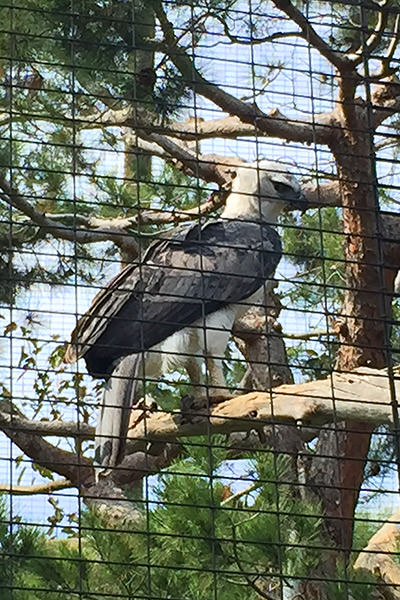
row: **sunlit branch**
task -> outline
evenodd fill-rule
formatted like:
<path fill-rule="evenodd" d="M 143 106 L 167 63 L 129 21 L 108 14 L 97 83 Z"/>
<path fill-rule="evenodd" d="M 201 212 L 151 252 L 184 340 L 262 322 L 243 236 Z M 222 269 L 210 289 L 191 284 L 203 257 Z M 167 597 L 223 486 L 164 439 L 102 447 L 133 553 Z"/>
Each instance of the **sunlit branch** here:
<path fill-rule="evenodd" d="M 0 484 L 0 493 L 5 493 L 15 495 L 25 495 L 46 494 L 50 494 L 57 491 L 74 487 L 74 484 L 68 480 L 64 479 L 64 480 L 49 481 L 49 482 L 33 485 L 22 486 L 20 485 Z"/>
<path fill-rule="evenodd" d="M 345 421 L 353 421 L 376 424 L 392 424 L 392 410 L 388 376 L 386 372 L 373 369 L 362 368 L 350 373 L 334 373 L 329 379 L 313 381 L 309 383 L 279 386 L 268 392 L 253 392 L 235 397 L 220 404 L 211 405 L 210 410 L 196 407 L 183 416 L 175 413 L 156 412 L 135 423 L 128 433 L 127 447 L 129 452 L 146 449 L 150 443 L 166 442 L 182 437 L 216 433 L 227 433 L 256 430 L 272 423 L 296 426 L 300 424 L 306 427 L 309 436 L 309 427 L 313 428 L 313 436 L 318 435 L 318 427 L 334 422 Z M 396 380 L 395 384 L 400 395 L 400 381 Z"/>
<path fill-rule="evenodd" d="M 391 67 L 390 64 L 392 60 L 400 39 L 400 14 L 397 13 L 393 29 L 391 33 L 391 40 L 388 48 L 387 53 L 385 58 L 381 60 L 381 68 L 377 71 L 372 73 L 370 77 L 371 81 L 378 81 L 383 78 L 392 75 L 398 71 L 398 65 Z"/>

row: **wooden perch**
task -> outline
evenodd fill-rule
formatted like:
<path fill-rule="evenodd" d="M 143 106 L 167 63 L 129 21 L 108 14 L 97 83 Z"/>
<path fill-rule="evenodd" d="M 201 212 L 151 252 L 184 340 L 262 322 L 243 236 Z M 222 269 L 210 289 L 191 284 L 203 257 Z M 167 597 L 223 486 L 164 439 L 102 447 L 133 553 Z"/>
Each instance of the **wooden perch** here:
<path fill-rule="evenodd" d="M 192 436 L 211 433 L 227 433 L 260 429 L 266 425 L 272 423 L 300 425 L 309 428 L 317 428 L 327 424 L 344 420 L 371 423 L 376 425 L 392 423 L 392 412 L 389 376 L 386 371 L 364 367 L 350 373 L 335 373 L 327 379 L 301 384 L 279 386 L 270 392 L 254 392 L 238 396 L 207 409 L 194 409 L 184 414 L 163 412 L 143 413 L 142 418 L 133 420 L 129 429 L 127 451 L 132 452 L 145 449 L 148 442 L 163 442 L 186 436 Z M 400 397 L 400 379 L 394 382 L 397 399 Z M 314 434 L 307 429 L 308 438 Z"/>

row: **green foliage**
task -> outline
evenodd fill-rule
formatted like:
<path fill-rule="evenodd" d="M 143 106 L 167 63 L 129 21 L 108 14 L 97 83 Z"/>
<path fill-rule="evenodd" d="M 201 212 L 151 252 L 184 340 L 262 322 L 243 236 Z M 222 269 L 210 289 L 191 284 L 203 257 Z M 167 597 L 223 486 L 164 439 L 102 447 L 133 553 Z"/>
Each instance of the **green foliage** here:
<path fill-rule="evenodd" d="M 372 575 L 358 571 L 354 571 L 350 568 L 347 568 L 339 561 L 337 565 L 335 580 L 327 581 L 325 585 L 327 600 L 345 600 L 352 597 L 352 600 L 364 600 L 372 597 L 375 589 L 374 580 Z"/>
<path fill-rule="evenodd" d="M 133 146 L 121 173 L 114 156 L 124 148 L 114 128 L 84 131 L 85 121 L 110 108 L 136 108 L 157 126 L 187 107 L 191 95 L 186 81 L 161 50 L 155 35 L 153 10 L 157 1 L 74 0 L 29 0 L 0 8 L 3 33 L 0 44 L 0 112 L 16 115 L 12 127 L 4 120 L 0 126 L 0 175 L 8 178 L 12 166 L 12 184 L 38 210 L 71 227 L 84 218 L 136 217 L 141 209 L 153 208 L 171 212 L 199 206 L 209 190 L 170 166 L 154 165 Z M 85 512 L 80 528 L 68 540 L 50 540 L 36 530 L 15 523 L 9 528 L 7 512 L 0 506 L 0 596 L 6 600 L 88 599 L 105 594 L 134 598 L 145 596 L 207 600 L 217 593 L 219 600 L 255 599 L 282 585 L 295 586 L 297 577 L 309 576 L 320 561 L 320 546 L 326 544 L 321 528 L 319 504 L 303 501 L 293 485 L 291 460 L 270 452 L 249 456 L 240 472 L 240 485 L 229 478 L 225 439 L 215 437 L 211 449 L 202 438 L 187 441 L 182 459 L 164 472 L 138 520 L 130 527 L 111 528 L 99 515 Z M 0 205 L 0 302 L 10 305 L 37 281 L 51 284 L 89 282 L 99 286 L 105 280 L 106 260 L 119 258 L 112 244 L 87 246 L 54 240 L 45 229 L 34 224 L 20 210 Z M 301 310 L 324 314 L 336 311 L 343 297 L 344 275 L 340 213 L 336 208 L 323 208 L 303 215 L 301 229 L 293 216 L 284 220 L 284 249 L 297 271 L 292 282 L 287 282 L 287 300 Z M 54 338 L 47 368 L 40 361 L 48 348 L 30 322 L 5 325 L 4 335 L 21 339 L 18 367 L 22 375 L 35 373 L 32 388 L 35 398 L 20 402 L 36 419 L 58 419 L 76 398 L 82 422 L 89 423 L 99 390 L 78 373 L 70 375 L 58 364 L 63 352 Z M 179 0 L 166 9 L 179 15 L 183 34 L 178 42 L 199 44 L 204 35 L 224 27 L 244 42 L 272 34 L 263 1 L 253 3 L 250 16 L 235 1 L 209 0 L 204 7 L 191 0 Z M 318 27 L 318 31 L 338 51 L 357 49 L 361 42 L 360 7 L 321 2 L 328 19 L 355 27 Z M 331 370 L 336 346 L 323 340 L 311 345 L 302 341 L 289 349 L 289 362 L 308 378 L 320 378 Z M 369 597 L 370 583 L 339 564 L 336 583 L 326 585 L 331 599 Z M 178 409 L 178 398 L 189 391 L 186 375 L 175 372 L 173 382 L 149 383 L 148 390 L 168 410 Z M 283 66 L 270 56 L 252 64 L 252 80 L 263 90 Z M 228 384 L 234 388 L 245 372 L 235 349 L 228 348 L 225 367 Z M 377 442 L 372 447 L 370 466 L 392 458 L 390 445 Z M 139 232 L 134 225 L 127 233 L 141 237 L 144 245 L 161 231 L 157 226 L 141 225 Z M 49 535 L 59 527 L 64 515 L 57 500 L 52 500 L 54 514 L 49 517 Z M 358 526 L 355 535 L 362 546 L 371 532 Z M 377 25 L 377 10 L 365 12 L 371 30 Z M 387 34 L 373 52 L 379 54 L 392 38 Z M 51 471 L 34 465 L 42 476 L 53 478 Z M 393 327 L 392 338 L 398 348 L 398 329 Z M 3 385 L 4 400 L 10 401 L 10 391 Z M 241 484 L 246 490 L 235 498 Z M 382 200 L 390 204 L 388 192 Z"/>
<path fill-rule="evenodd" d="M 320 209 L 310 210 L 301 217 L 301 228 L 294 215 L 286 216 L 282 223 L 283 246 L 287 258 L 297 270 L 285 284 L 285 291 L 282 303 L 308 313 L 311 327 L 324 331 L 330 329 L 330 323 L 326 321 L 329 313 L 335 314 L 343 299 L 345 280 L 345 268 L 342 245 L 343 241 L 339 209 L 331 207 Z M 332 369 L 336 355 L 337 345 L 335 338 L 331 335 L 329 339 L 324 336 L 312 343 L 300 340 L 288 349 L 288 357 L 290 365 L 298 369 L 306 379 L 324 378 Z"/>
<path fill-rule="evenodd" d="M 6 29 L 0 41 L 0 55 L 7 58 L 0 59 L 0 109 L 18 115 L 11 125 L 5 120 L 0 123 L 0 176 L 8 180 L 12 165 L 12 186 L 38 210 L 73 228 L 76 220 L 85 217 L 111 218 L 136 215 L 139 208 L 154 206 L 164 208 L 167 204 L 176 209 L 185 207 L 189 198 L 195 203 L 203 194 L 189 190 L 190 180 L 179 174 L 182 185 L 178 197 L 172 198 L 173 171 L 168 167 L 169 179 L 162 174 L 155 186 L 143 180 L 139 186 L 134 175 L 142 172 L 141 162 L 149 163 L 148 157 L 138 156 L 136 161 L 126 161 L 124 179 L 116 176 L 115 151 L 122 152 L 121 138 L 111 129 L 84 131 L 87 115 L 103 110 L 111 100 L 113 107 L 139 106 L 147 111 L 149 119 L 157 123 L 176 112 L 188 97 L 187 86 L 170 61 L 163 57 L 154 81 L 143 78 L 143 71 L 150 70 L 155 58 L 150 41 L 154 36 L 154 14 L 148 2 L 129 3 L 119 0 L 97 2 L 77 1 L 72 10 L 69 0 L 29 0 L 14 7 L 0 6 L 0 15 Z M 87 283 L 93 282 L 93 265 L 103 258 L 117 258 L 117 252 L 111 244 L 85 246 L 54 240 L 48 231 L 32 223 L 29 216 L 0 202 L 0 302 L 7 304 L 14 302 L 19 293 L 42 281 L 51 284 L 65 283 L 72 277 Z M 164 200 L 162 183 L 168 180 L 170 185 Z M 50 261 L 41 255 L 53 254 L 57 260 Z M 140 234 L 156 229 L 141 227 Z M 79 256 L 79 260 L 71 264 L 71 256 Z M 138 234 L 134 227 L 127 233 Z M 52 239 L 51 251 L 46 245 Z"/>
<path fill-rule="evenodd" d="M 80 550 L 75 536 L 65 540 L 49 540 L 35 531 L 19 526 L 12 535 L 8 532 L 6 511 L 3 515 L 0 544 L 13 549 L 13 556 L 0 559 L 3 587 L 9 579 L 9 569 L 12 563 L 15 585 L 13 600 L 25 600 L 26 592 L 18 589 L 17 580 L 23 588 L 29 581 L 30 598 L 41 600 L 46 597 L 45 589 L 73 594 L 81 590 L 82 595 L 99 593 L 124 594 L 133 599 L 150 593 L 163 598 L 209 599 L 216 586 L 220 599 L 241 598 L 248 578 L 257 581 L 260 587 L 269 585 L 282 570 L 288 578 L 307 573 L 318 559 L 317 545 L 320 540 L 320 522 L 318 506 L 302 502 L 287 484 L 290 468 L 289 460 L 269 452 L 252 456 L 248 462 L 248 477 L 243 483 L 245 489 L 238 500 L 226 498 L 234 492 L 224 483 L 227 477 L 225 471 L 226 452 L 223 438 L 217 437 L 210 448 L 202 437 L 192 441 L 188 455 L 175 463 L 164 473 L 150 499 L 149 512 L 143 506 L 143 516 L 129 526 L 111 527 L 95 513 L 86 512 L 82 520 Z M 258 598 L 257 592 L 246 586 L 246 598 Z"/>
<path fill-rule="evenodd" d="M 316 308 L 326 302 L 330 305 L 340 302 L 344 286 L 343 237 L 341 226 L 339 209 L 328 207 L 323 209 L 308 210 L 301 218 L 301 226 L 295 221 L 293 216 L 286 217 L 282 233 L 285 256 L 292 261 L 299 270 L 295 276 L 296 282 L 295 289 L 289 292 L 289 296 L 295 298 L 304 304 L 304 308 Z"/>
<path fill-rule="evenodd" d="M 358 509 L 356 512 L 354 522 L 353 544 L 354 552 L 353 559 L 355 560 L 360 550 L 366 547 L 372 536 L 380 529 L 390 516 L 390 512 L 387 510 L 374 510 Z"/>
<path fill-rule="evenodd" d="M 10 528 L 6 509 L 0 503 L 0 589 L 5 600 L 48 600 L 48 592 L 57 591 L 58 597 L 87 599 L 96 594 L 120 595 L 132 599 L 140 597 L 179 598 L 186 600 L 209 600 L 215 591 L 222 600 L 247 598 L 256 600 L 270 589 L 285 585 L 294 592 L 299 578 L 310 576 L 320 560 L 321 550 L 327 543 L 321 528 L 319 503 L 303 501 L 290 484 L 292 466 L 289 458 L 270 451 L 254 454 L 247 459 L 246 476 L 241 475 L 239 489 L 232 490 L 234 475 L 227 471 L 225 441 L 222 436 L 215 436 L 211 447 L 204 438 L 191 439 L 185 456 L 166 470 L 136 519 L 128 524 L 121 522 L 112 526 L 96 512 L 84 511 L 79 526 L 67 539 L 50 539 L 33 528 L 16 523 Z M 326 597 L 332 600 L 345 599 L 347 590 L 354 599 L 369 597 L 374 581 L 339 563 L 332 580 L 325 585 Z M 370 526 L 363 514 L 363 520 L 356 522 L 354 548 L 362 548 L 379 524 Z"/>

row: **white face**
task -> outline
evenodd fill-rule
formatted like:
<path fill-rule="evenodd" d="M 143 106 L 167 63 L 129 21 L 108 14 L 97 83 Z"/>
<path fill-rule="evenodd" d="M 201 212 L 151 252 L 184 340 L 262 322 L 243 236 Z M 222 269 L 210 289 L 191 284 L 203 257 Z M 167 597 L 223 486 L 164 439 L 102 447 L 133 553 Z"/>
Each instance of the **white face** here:
<path fill-rule="evenodd" d="M 283 164 L 272 161 L 263 160 L 238 168 L 232 184 L 232 190 L 227 200 L 226 207 L 222 216 L 229 218 L 240 218 L 257 219 L 261 218 L 267 222 L 275 223 L 279 215 L 285 207 L 301 198 L 301 188 L 295 177 L 288 172 Z"/>

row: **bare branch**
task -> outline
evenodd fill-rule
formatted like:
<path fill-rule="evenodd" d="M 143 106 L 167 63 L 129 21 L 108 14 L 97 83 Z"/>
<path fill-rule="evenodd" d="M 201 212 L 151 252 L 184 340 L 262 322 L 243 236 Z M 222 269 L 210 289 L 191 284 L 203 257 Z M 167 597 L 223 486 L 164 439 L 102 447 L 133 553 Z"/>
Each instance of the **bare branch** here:
<path fill-rule="evenodd" d="M 376 424 L 392 423 L 392 413 L 389 380 L 386 372 L 367 368 L 361 368 L 349 374 L 333 373 L 332 378 L 301 384 L 280 386 L 268 392 L 255 392 L 235 397 L 226 402 L 211 406 L 210 412 L 206 409 L 194 409 L 189 413 L 153 413 L 148 415 L 128 432 L 128 451 L 144 450 L 149 442 L 164 442 L 185 436 L 190 436 L 214 433 L 229 433 L 237 431 L 248 431 L 261 428 L 268 424 L 274 423 L 295 425 L 299 423 L 306 427 L 316 427 L 338 421 L 359 421 Z M 400 381 L 395 381 L 396 392 L 400 395 Z"/>
<path fill-rule="evenodd" d="M 399 521 L 400 523 L 400 510 L 397 510 L 388 520 L 372 537 L 365 548 L 360 553 L 354 565 L 354 569 L 367 571 L 377 576 L 379 580 L 390 586 L 400 586 L 400 568 L 395 559 L 398 554 L 398 548 L 400 540 Z M 387 587 L 386 590 L 392 593 L 391 597 L 398 599 L 400 596 L 398 589 Z"/>
<path fill-rule="evenodd" d="M 41 430 L 46 423 L 46 432 L 51 432 L 51 426 L 50 422 L 38 422 L 28 419 L 13 405 L 4 399 L 1 403 L 0 420 L 0 429 L 29 457 L 35 462 L 55 472 L 69 480 L 72 485 L 79 487 L 88 481 L 94 481 L 94 472 L 90 461 L 81 455 L 65 451 L 45 441 L 41 436 Z M 80 431 L 85 425 L 66 423 L 62 422 L 62 426 L 67 425 L 68 435 L 75 437 L 80 437 Z M 61 421 L 54 421 L 57 425 L 61 428 Z M 56 426 L 57 431 L 51 435 L 60 435 Z"/>
<path fill-rule="evenodd" d="M 334 332 L 325 330 L 314 330 L 309 332 L 303 333 L 293 333 L 281 332 L 284 339 L 307 340 L 311 340 L 332 335 L 334 336 L 336 335 Z"/>
<path fill-rule="evenodd" d="M 79 454 L 71 453 L 56 447 L 42 439 L 39 435 L 32 435 L 31 433 L 9 427 L 3 429 L 6 434 L 21 450 L 24 454 L 40 465 L 53 471 L 66 478 L 75 486 L 80 487 L 94 480 L 94 471 L 90 461 Z"/>
<path fill-rule="evenodd" d="M 389 0 L 383 0 L 378 8 L 380 9 L 378 16 L 378 20 L 375 28 L 367 40 L 365 40 L 355 52 L 346 54 L 346 58 L 353 63 L 354 66 L 360 65 L 363 61 L 370 56 L 380 43 L 386 27 L 388 19 L 388 12 L 384 10 L 384 7 L 388 5 Z"/>
<path fill-rule="evenodd" d="M 225 177 L 220 173 L 216 164 L 213 164 L 207 161 L 203 162 L 199 156 L 191 152 L 165 136 L 155 133 L 147 133 L 139 131 L 140 135 L 147 141 L 155 143 L 162 148 L 172 157 L 182 163 L 182 164 L 190 173 L 207 181 L 214 181 L 221 185 L 225 185 L 227 181 Z"/>
<path fill-rule="evenodd" d="M 221 506 L 223 506 L 229 503 L 234 502 L 244 496 L 261 487 L 261 482 L 257 481 L 246 488 L 237 492 L 226 498 L 221 502 Z"/>
<path fill-rule="evenodd" d="M 383 78 L 388 77 L 395 74 L 398 69 L 398 65 L 391 67 L 390 64 L 392 60 L 400 39 L 400 14 L 397 13 L 393 29 L 391 33 L 392 38 L 389 44 L 388 50 L 385 58 L 381 59 L 381 66 L 379 70 L 374 72 L 369 76 L 372 81 L 378 81 Z"/>
<path fill-rule="evenodd" d="M 169 465 L 173 460 L 179 456 L 182 451 L 182 444 L 177 441 L 173 443 L 161 444 L 157 447 L 158 452 L 154 452 L 155 448 L 152 449 L 153 454 L 149 454 L 144 452 L 136 452 L 125 456 L 123 460 L 113 472 L 112 477 L 114 482 L 118 485 L 122 486 L 133 482 L 142 480 L 146 476 L 150 474 L 159 472 L 163 468 Z"/>
<path fill-rule="evenodd" d="M 302 33 L 302 37 L 306 40 L 323 56 L 333 65 L 337 68 L 340 73 L 348 73 L 352 71 L 356 74 L 353 63 L 340 53 L 336 52 L 320 37 L 304 15 L 288 0 L 273 0 L 273 2 L 277 8 L 283 12 L 294 22 L 298 25 Z"/>
<path fill-rule="evenodd" d="M 294 141 L 310 143 L 315 140 L 321 143 L 327 143 L 330 136 L 335 117 L 334 113 L 320 113 L 313 119 L 289 119 L 276 108 L 271 109 L 268 113 L 263 113 L 254 105 L 246 103 L 222 91 L 225 96 L 240 104 L 248 118 L 244 119 L 234 114 L 233 106 L 226 102 L 222 104 L 211 97 L 210 99 L 232 115 L 206 121 L 200 117 L 196 118 L 191 117 L 183 122 L 174 122 L 163 124 L 155 122 L 156 116 L 145 111 L 128 107 L 118 110 L 108 110 L 96 116 L 86 123 L 86 128 L 91 128 L 109 126 L 119 126 L 132 129 L 135 133 L 124 133 L 124 137 L 131 134 L 133 143 L 147 151 L 165 157 L 162 152 L 148 141 L 142 144 L 139 138 L 145 133 L 149 134 L 155 132 L 172 137 L 178 137 L 183 140 L 195 140 L 208 139 L 217 137 L 235 139 L 240 136 L 253 137 L 263 135 Z M 207 83 L 209 94 L 217 93 L 219 88 L 210 82 Z"/>
<path fill-rule="evenodd" d="M 128 435 L 128 454 L 113 476 L 118 485 L 129 483 L 142 479 L 146 474 L 158 471 L 180 453 L 181 448 L 177 438 L 219 432 L 228 433 L 261 430 L 268 424 L 300 425 L 303 438 L 309 440 L 317 434 L 321 425 L 343 420 L 375 424 L 392 424 L 392 412 L 388 372 L 366 368 L 361 368 L 349 374 L 334 373 L 331 379 L 316 381 L 310 383 L 280 386 L 269 392 L 255 392 L 235 397 L 228 401 L 211 407 L 210 413 L 205 409 L 195 409 L 191 412 L 179 413 L 152 413 L 131 429 Z M 78 426 L 57 422 L 54 430 L 49 423 L 33 422 L 14 409 L 10 415 L 10 409 L 0 411 L 0 427 L 6 434 L 23 452 L 37 463 L 58 473 L 70 481 L 72 486 L 91 488 L 94 482 L 94 470 L 90 460 L 76 454 L 64 451 L 44 441 L 41 435 L 67 435 L 79 438 L 83 435 L 86 439 L 94 436 L 94 429 L 88 426 Z M 396 394 L 400 394 L 400 380 L 395 380 Z M 151 442 L 150 455 L 148 446 Z"/>
<path fill-rule="evenodd" d="M 303 186 L 303 190 L 307 198 L 307 204 L 308 208 L 315 208 L 325 206 L 340 206 L 341 202 L 340 195 L 340 187 L 338 181 L 334 181 L 323 185 L 320 184 L 308 183 Z"/>
<path fill-rule="evenodd" d="M 286 120 L 276 110 L 272 112 L 273 119 L 262 111 L 254 104 L 250 105 L 238 99 L 203 77 L 195 67 L 193 63 L 182 47 L 178 45 L 173 29 L 160 3 L 157 8 L 156 13 L 165 37 L 167 51 L 172 61 L 189 84 L 198 92 L 213 102 L 226 112 L 239 118 L 242 122 L 251 124 L 254 128 L 268 135 L 275 136 L 293 141 L 326 143 L 331 136 L 331 130 L 325 124 L 319 127 L 319 122 L 308 126 L 307 135 L 303 125 L 299 126 L 295 121 L 290 122 L 290 127 L 285 131 L 280 121 Z"/>
<path fill-rule="evenodd" d="M 49 421 L 38 421 L 29 419 L 17 412 L 15 408 L 11 410 L 4 410 L 3 406 L 4 402 L 0 402 L 0 429 L 7 433 L 10 429 L 36 435 L 45 436 L 73 437 L 83 439 L 91 439 L 94 435 L 94 428 L 84 423 L 76 424 L 78 423 L 59 420 Z"/>
<path fill-rule="evenodd" d="M 261 44 L 270 43 L 278 39 L 286 38 L 291 37 L 303 37 L 302 33 L 298 31 L 279 32 L 275 32 L 266 36 L 259 38 L 251 36 L 251 37 L 238 36 L 231 33 L 229 29 L 226 17 L 218 14 L 214 12 L 213 16 L 223 27 L 225 36 L 233 43 L 237 44 L 246 45 L 256 45 Z"/>
<path fill-rule="evenodd" d="M 132 254 L 138 253 L 138 245 L 136 240 L 131 236 L 120 230 L 109 229 L 91 230 L 78 229 L 70 226 L 60 226 L 58 222 L 53 220 L 30 203 L 25 196 L 21 195 L 2 178 L 0 178 L 0 187 L 8 198 L 8 202 L 15 208 L 30 218 L 33 224 L 38 226 L 55 237 L 77 243 L 84 244 L 103 241 L 112 241 L 122 249 Z M 0 197 L 4 200 L 4 196 L 2 193 Z"/>
<path fill-rule="evenodd" d="M 27 486 L 15 486 L 8 484 L 0 484 L 0 493 L 5 493 L 15 495 L 27 495 L 44 494 L 48 494 L 52 493 L 56 491 L 70 488 L 75 487 L 69 480 L 64 479 L 62 480 L 57 480 L 39 484 Z"/>
<path fill-rule="evenodd" d="M 311 142 L 314 138 L 323 143 L 327 142 L 333 122 L 333 113 L 321 113 L 316 116 L 316 121 L 312 122 L 308 119 L 290 119 L 280 112 L 276 107 L 267 112 L 253 122 L 242 121 L 238 116 L 231 116 L 208 120 L 191 118 L 183 122 L 176 122 L 168 124 L 166 134 L 170 136 L 176 136 L 186 140 L 198 140 L 215 138 L 234 139 L 241 136 L 251 137 L 265 135 L 290 141 Z M 252 105 L 245 105 L 251 109 Z"/>
<path fill-rule="evenodd" d="M 373 124 L 375 128 L 385 121 L 389 117 L 399 112 L 400 108 L 400 81 L 397 76 L 393 75 L 381 81 L 377 84 L 372 94 L 372 99 L 374 120 Z"/>

